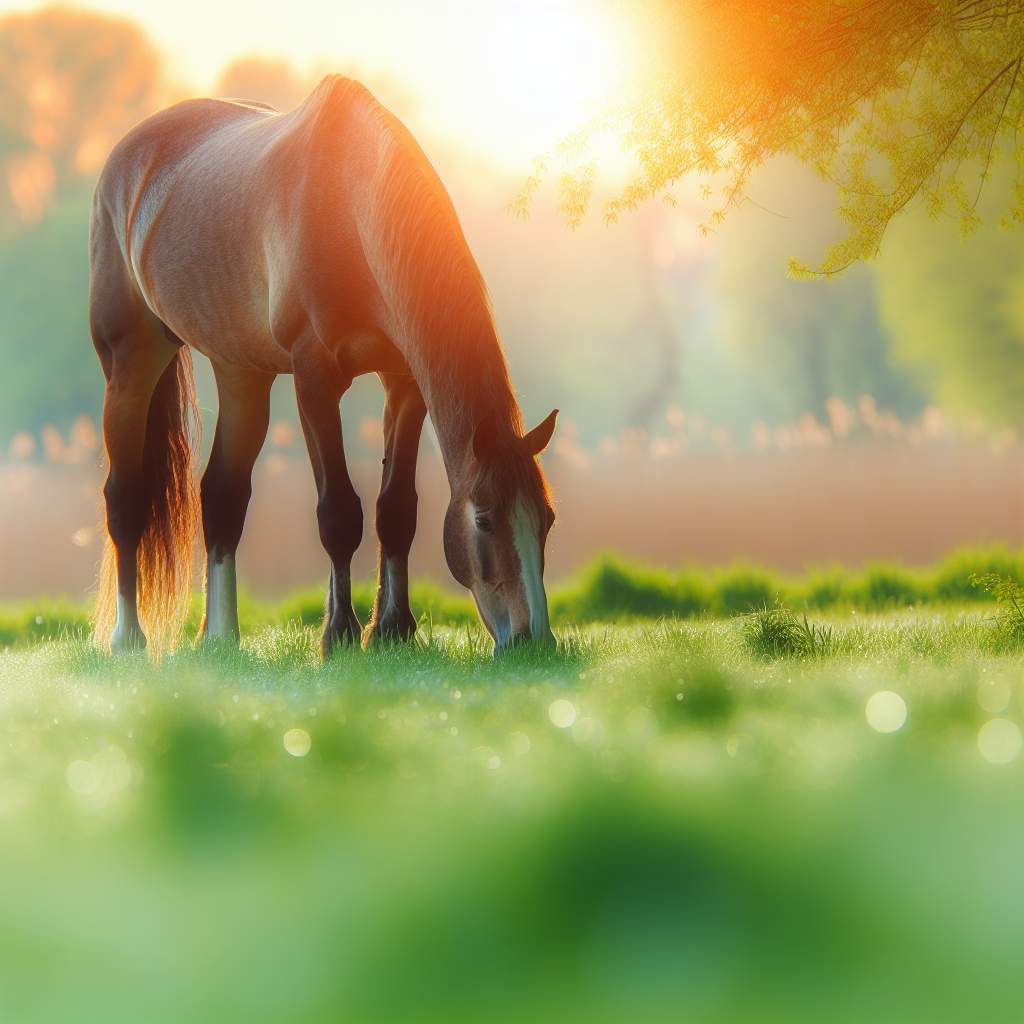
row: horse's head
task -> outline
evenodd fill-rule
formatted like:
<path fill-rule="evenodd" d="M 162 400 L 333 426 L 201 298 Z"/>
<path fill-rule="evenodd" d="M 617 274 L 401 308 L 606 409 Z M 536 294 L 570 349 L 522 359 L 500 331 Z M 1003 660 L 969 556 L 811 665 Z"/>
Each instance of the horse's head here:
<path fill-rule="evenodd" d="M 553 644 L 543 580 L 545 542 L 554 520 L 554 512 L 537 457 L 552 437 L 557 410 L 523 438 L 499 424 L 496 418 L 486 417 L 476 428 L 471 453 L 452 489 L 452 499 L 445 518 L 444 543 L 447 562 L 454 577 L 472 592 L 482 620 L 495 641 L 495 653 L 522 639 Z"/>

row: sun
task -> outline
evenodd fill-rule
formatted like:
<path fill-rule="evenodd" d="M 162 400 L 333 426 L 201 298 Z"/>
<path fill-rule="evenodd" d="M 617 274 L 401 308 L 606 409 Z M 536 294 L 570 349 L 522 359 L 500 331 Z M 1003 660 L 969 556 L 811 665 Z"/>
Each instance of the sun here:
<path fill-rule="evenodd" d="M 615 100 L 628 79 L 632 57 L 628 25 L 609 5 L 583 0 L 567 0 L 561 3 L 480 4 L 480 14 L 463 24 L 459 40 L 447 43 L 453 57 L 445 74 L 451 99 L 447 128 L 500 163 L 520 166 L 557 145 L 560 141 L 587 123 L 604 105 Z"/>

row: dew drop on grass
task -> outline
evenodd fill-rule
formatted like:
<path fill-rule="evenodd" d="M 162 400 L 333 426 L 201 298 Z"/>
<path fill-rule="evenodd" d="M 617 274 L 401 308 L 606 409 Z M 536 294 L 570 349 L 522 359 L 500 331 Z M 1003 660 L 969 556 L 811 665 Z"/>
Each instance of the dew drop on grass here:
<path fill-rule="evenodd" d="M 299 728 L 291 728 L 284 733 L 283 744 L 287 753 L 294 757 L 305 757 L 311 749 L 311 736 L 306 730 Z"/>

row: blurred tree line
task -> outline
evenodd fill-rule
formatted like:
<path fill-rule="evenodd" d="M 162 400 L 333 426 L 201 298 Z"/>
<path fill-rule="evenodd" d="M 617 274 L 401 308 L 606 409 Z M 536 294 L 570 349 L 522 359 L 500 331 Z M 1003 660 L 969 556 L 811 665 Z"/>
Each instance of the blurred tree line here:
<path fill-rule="evenodd" d="M 525 226 L 503 211 L 516 182 L 452 139 L 424 138 L 422 142 L 449 187 L 494 295 L 498 317 L 528 418 L 555 404 L 570 410 L 587 442 L 632 426 L 657 429 L 670 405 L 679 405 L 747 437 L 753 422 L 786 423 L 809 411 L 822 418 L 828 396 L 852 401 L 865 392 L 903 417 L 913 416 L 934 395 L 951 411 L 995 424 L 1017 424 L 1024 329 L 1024 261 L 1015 237 L 986 227 L 981 243 L 965 249 L 944 223 L 908 215 L 880 263 L 829 280 L 795 281 L 785 271 L 788 256 L 817 251 L 835 225 L 834 195 L 797 166 L 774 161 L 751 178 L 747 188 L 758 204 L 746 204 L 711 241 L 693 241 L 692 219 L 651 205 L 610 231 L 598 223 L 565 232 L 558 210 L 538 208 Z M 135 121 L 186 93 L 169 76 L 158 51 L 132 22 L 72 10 L 50 9 L 0 18 L 0 381 L 0 446 L 16 431 L 68 425 L 80 413 L 98 414 L 103 389 L 86 322 L 88 217 L 92 184 L 109 148 Z M 285 61 L 252 57 L 226 67 L 216 90 L 220 95 L 260 99 L 289 110 L 307 94 L 318 72 L 300 73 Z M 374 76 L 370 88 L 416 128 L 416 101 L 400 81 Z M 350 421 L 380 414 L 377 389 L 360 385 L 345 411 Z M 275 399 L 279 416 L 291 410 L 290 389 L 280 387 Z M 1012 188 L 1009 174 L 992 185 Z"/>

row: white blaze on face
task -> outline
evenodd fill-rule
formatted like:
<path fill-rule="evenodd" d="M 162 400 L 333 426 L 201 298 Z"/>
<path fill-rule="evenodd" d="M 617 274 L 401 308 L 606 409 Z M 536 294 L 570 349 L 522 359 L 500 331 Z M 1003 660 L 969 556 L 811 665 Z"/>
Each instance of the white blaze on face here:
<path fill-rule="evenodd" d="M 206 636 L 237 640 L 239 636 L 235 556 L 226 554 L 218 561 L 211 557 L 208 562 L 206 604 Z"/>
<path fill-rule="evenodd" d="M 499 599 L 490 586 L 485 585 L 470 589 L 485 625 L 491 633 L 497 646 L 502 647 L 508 643 L 511 632 L 511 623 L 505 602 Z M 467 502 L 465 507 L 468 535 L 472 537 L 476 529 L 475 523 L 477 510 L 472 502 Z"/>
<path fill-rule="evenodd" d="M 529 608 L 531 636 L 536 639 L 545 639 L 550 632 L 546 596 L 543 581 L 542 555 L 539 537 L 539 525 L 532 507 L 522 499 L 518 498 L 513 509 L 512 528 L 514 543 L 520 561 L 522 581 Z"/>

